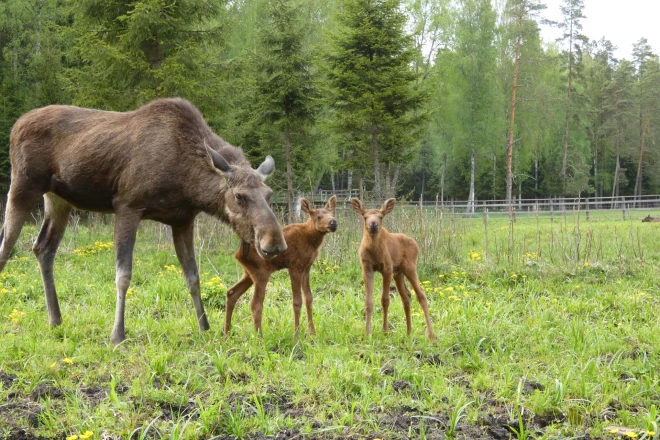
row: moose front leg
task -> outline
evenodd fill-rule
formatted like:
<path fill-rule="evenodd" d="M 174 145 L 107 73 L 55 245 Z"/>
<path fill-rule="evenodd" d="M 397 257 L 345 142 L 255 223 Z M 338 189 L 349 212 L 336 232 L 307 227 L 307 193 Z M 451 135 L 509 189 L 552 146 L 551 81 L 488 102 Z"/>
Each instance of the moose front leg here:
<path fill-rule="evenodd" d="M 172 227 L 174 245 L 176 253 L 184 274 L 185 278 L 193 303 L 199 328 L 202 332 L 210 329 L 201 298 L 200 279 L 199 273 L 195 259 L 194 246 L 194 219 L 187 224 L 179 227 Z"/>
<path fill-rule="evenodd" d="M 307 316 L 308 322 L 308 332 L 311 336 L 316 334 L 313 318 L 312 306 L 313 300 L 310 283 L 310 273 L 311 267 L 303 273 L 303 282 L 302 286 L 303 290 L 303 296 L 306 309 Z"/>
<path fill-rule="evenodd" d="M 138 226 L 141 219 L 140 214 L 134 211 L 117 212 L 115 221 L 114 236 L 116 263 L 116 284 L 117 290 L 115 320 L 111 336 L 111 341 L 113 345 L 117 345 L 125 340 L 125 332 L 124 321 L 126 294 L 129 287 L 132 275 L 132 257 Z"/>
<path fill-rule="evenodd" d="M 389 330 L 388 325 L 388 311 L 390 303 L 390 287 L 392 279 L 392 272 L 384 271 L 382 273 L 383 284 L 382 287 L 381 303 L 383 315 L 383 330 L 386 334 Z"/>
<path fill-rule="evenodd" d="M 299 335 L 299 328 L 300 314 L 302 306 L 303 299 L 302 298 L 302 292 L 303 274 L 297 271 L 289 270 L 289 272 L 291 283 L 293 299 L 294 319 L 294 333 L 296 339 Z"/>
<path fill-rule="evenodd" d="M 370 268 L 363 265 L 363 278 L 365 285 L 366 292 L 365 301 L 366 323 L 366 331 L 367 335 L 372 335 L 371 325 L 373 310 L 373 297 L 374 275 L 374 271 Z"/>

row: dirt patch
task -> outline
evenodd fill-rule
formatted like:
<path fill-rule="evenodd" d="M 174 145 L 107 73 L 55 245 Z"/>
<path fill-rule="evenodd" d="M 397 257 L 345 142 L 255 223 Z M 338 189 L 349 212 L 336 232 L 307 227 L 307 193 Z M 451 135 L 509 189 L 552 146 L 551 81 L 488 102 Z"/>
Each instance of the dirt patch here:
<path fill-rule="evenodd" d="M 0 424 L 6 423 L 7 427 L 16 424 L 22 425 L 18 421 L 27 422 L 28 426 L 37 427 L 39 423 L 39 416 L 43 409 L 39 404 L 26 400 L 19 400 L 17 401 L 11 401 L 0 406 Z"/>
<path fill-rule="evenodd" d="M 35 401 L 41 400 L 49 396 L 52 399 L 60 399 L 64 397 L 64 391 L 56 386 L 46 383 L 41 383 L 35 387 L 30 394 L 31 399 Z"/>
<path fill-rule="evenodd" d="M 412 384 L 408 381 L 404 379 L 397 379 L 392 382 L 392 386 L 393 390 L 399 392 L 407 390 L 411 390 L 413 388 Z"/>
<path fill-rule="evenodd" d="M 93 404 L 96 405 L 108 397 L 108 391 L 107 389 L 97 385 L 93 385 L 88 387 L 83 387 L 79 389 L 80 393 L 88 400 Z"/>
<path fill-rule="evenodd" d="M 199 418 L 199 413 L 197 404 L 194 401 L 190 400 L 189 401 L 181 404 L 168 402 L 156 402 L 156 404 L 160 409 L 162 413 L 161 418 L 165 420 L 175 420 L 189 415 L 193 420 Z"/>
<path fill-rule="evenodd" d="M 9 433 L 5 435 L 4 439 L 7 440 L 50 440 L 46 437 L 36 436 L 28 431 L 24 429 L 20 428 L 12 428 Z"/>
<path fill-rule="evenodd" d="M 0 382 L 3 386 L 4 389 L 8 389 L 12 387 L 13 383 L 18 380 L 18 378 L 15 374 L 9 373 L 3 372 L 5 371 L 0 371 Z"/>

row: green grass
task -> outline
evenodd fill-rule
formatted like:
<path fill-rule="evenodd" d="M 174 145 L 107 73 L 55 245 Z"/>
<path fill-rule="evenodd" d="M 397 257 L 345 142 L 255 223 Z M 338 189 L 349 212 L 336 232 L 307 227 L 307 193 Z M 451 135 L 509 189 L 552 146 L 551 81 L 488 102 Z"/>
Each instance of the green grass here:
<path fill-rule="evenodd" d="M 593 438 L 613 438 L 608 426 L 631 428 L 637 436 L 652 438 L 660 418 L 659 298 L 660 224 L 639 223 L 646 211 L 623 220 L 621 215 L 561 216 L 518 215 L 518 221 L 470 219 L 434 211 L 398 210 L 386 227 L 414 236 L 420 245 L 419 271 L 429 297 L 437 343 L 428 343 L 420 307 L 413 301 L 413 335 L 407 339 L 401 302 L 394 297 L 390 306 L 390 334 L 381 333 L 379 300 L 376 304 L 374 337 L 365 336 L 363 310 L 364 294 L 357 254 L 361 231 L 359 220 L 351 211 L 339 215 L 340 231 L 329 237 L 311 275 L 317 336 L 294 340 L 291 296 L 287 272 L 277 272 L 271 279 L 264 310 L 263 340 L 254 334 L 246 295 L 235 312 L 231 336 L 222 338 L 224 290 L 238 280 L 242 269 L 230 258 L 238 243 L 227 228 L 204 217 L 198 225 L 197 242 L 204 300 L 212 329 L 200 334 L 176 257 L 162 226 L 146 222 L 139 232 L 126 317 L 127 341 L 114 349 L 109 342 L 115 302 L 113 249 L 98 244 L 112 241 L 111 217 L 78 218 L 68 230 L 55 263 L 56 282 L 64 323 L 54 330 L 48 326 L 40 274 L 29 248 L 39 229 L 27 224 L 15 254 L 0 277 L 0 439 L 22 427 L 32 434 L 54 439 L 93 431 L 93 438 L 255 438 L 296 433 L 305 438 L 577 438 L 587 433 Z"/>

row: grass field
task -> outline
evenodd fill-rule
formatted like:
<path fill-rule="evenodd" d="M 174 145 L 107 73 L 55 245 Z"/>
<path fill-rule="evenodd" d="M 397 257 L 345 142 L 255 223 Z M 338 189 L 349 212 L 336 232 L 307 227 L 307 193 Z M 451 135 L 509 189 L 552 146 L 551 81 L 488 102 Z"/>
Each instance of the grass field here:
<path fill-rule="evenodd" d="M 139 232 L 126 316 L 127 340 L 115 349 L 108 343 L 114 314 L 114 254 L 112 246 L 112 217 L 91 216 L 72 220 L 55 262 L 55 276 L 64 323 L 54 330 L 48 326 L 41 278 L 30 247 L 38 232 L 38 223 L 26 225 L 12 260 L 0 275 L 0 439 L 229 438 L 479 439 L 565 439 L 660 438 L 660 318 L 660 224 L 639 222 L 648 212 L 633 212 L 624 220 L 620 213 L 543 216 L 521 215 L 515 223 L 505 219 L 464 218 L 434 211 L 396 210 L 384 226 L 416 237 L 421 249 L 419 269 L 429 300 L 438 342 L 428 343 L 420 307 L 413 299 L 413 335 L 407 339 L 401 301 L 393 297 L 390 313 L 391 333 L 380 332 L 380 308 L 376 299 L 374 336 L 365 336 L 363 312 L 364 294 L 357 252 L 362 230 L 358 217 L 349 210 L 338 213 L 339 232 L 328 237 L 311 277 L 317 335 L 294 340 L 291 296 L 286 271 L 273 275 L 265 303 L 263 340 L 254 335 L 246 294 L 236 309 L 230 338 L 222 338 L 224 291 L 240 278 L 241 269 L 231 256 L 239 243 L 227 228 L 208 218 L 200 218 L 197 230 L 198 259 L 211 331 L 200 333 L 180 269 L 164 227 L 145 222 Z"/>

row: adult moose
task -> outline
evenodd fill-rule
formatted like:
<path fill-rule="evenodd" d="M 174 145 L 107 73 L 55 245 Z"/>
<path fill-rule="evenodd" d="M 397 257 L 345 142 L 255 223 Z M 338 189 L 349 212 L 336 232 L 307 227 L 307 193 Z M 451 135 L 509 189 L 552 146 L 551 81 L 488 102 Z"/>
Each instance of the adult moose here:
<path fill-rule="evenodd" d="M 132 255 L 139 222 L 146 218 L 172 226 L 174 246 L 191 294 L 200 330 L 206 330 L 210 327 L 201 301 L 199 273 L 195 262 L 193 237 L 194 219 L 202 211 L 230 224 L 245 245 L 253 243 L 260 256 L 271 258 L 285 251 L 286 245 L 282 230 L 269 206 L 272 190 L 262 182 L 274 170 L 274 161 L 270 156 L 254 171 L 240 149 L 232 146 L 212 132 L 197 109 L 187 101 L 180 99 L 160 99 L 131 112 L 123 113 L 86 109 L 69 106 L 50 106 L 30 111 L 17 121 L 10 134 L 11 182 L 0 241 L 0 271 L 4 268 L 22 227 L 34 205 L 43 195 L 45 204 L 44 222 L 33 248 L 41 270 L 50 325 L 61 325 L 61 315 L 54 283 L 53 261 L 72 208 L 115 214 L 114 238 L 116 259 L 116 310 L 111 342 L 116 345 L 125 340 L 124 319 L 125 300 L 132 274 Z"/>

